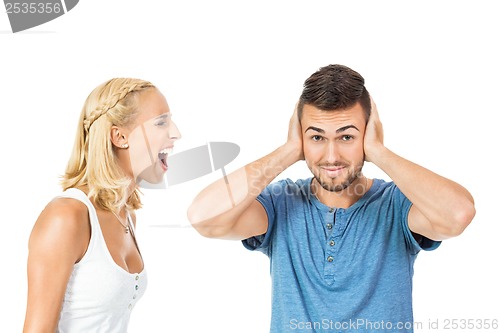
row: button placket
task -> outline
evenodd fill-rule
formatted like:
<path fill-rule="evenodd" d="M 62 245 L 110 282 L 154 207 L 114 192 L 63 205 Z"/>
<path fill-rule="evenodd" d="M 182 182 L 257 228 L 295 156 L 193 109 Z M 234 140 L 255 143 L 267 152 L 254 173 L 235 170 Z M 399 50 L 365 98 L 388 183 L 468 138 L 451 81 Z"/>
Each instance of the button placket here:
<path fill-rule="evenodd" d="M 337 233 L 336 230 L 335 219 L 336 213 L 336 209 L 332 208 L 331 207 L 326 215 L 326 221 L 325 226 L 327 233 L 327 239 L 325 243 L 325 259 L 324 273 L 325 277 L 329 277 L 332 278 L 334 274 L 335 270 L 335 255 L 336 251 L 334 238 Z"/>
<path fill-rule="evenodd" d="M 326 216 L 324 226 L 327 233 L 327 238 L 324 244 L 324 269 L 323 271 L 325 282 L 332 286 L 337 276 L 344 267 L 343 260 L 339 260 L 339 252 L 341 248 L 340 243 L 347 227 L 349 215 L 344 208 L 338 208 L 328 210 L 323 216 Z M 332 229 L 328 230 L 327 224 L 332 223 Z"/>
<path fill-rule="evenodd" d="M 132 299 L 128 306 L 129 309 L 132 309 L 134 305 L 134 301 L 135 301 L 138 295 L 137 296 L 137 292 L 139 289 L 139 274 L 136 274 L 134 281 L 135 281 L 134 289 L 134 293 L 133 294 Z"/>

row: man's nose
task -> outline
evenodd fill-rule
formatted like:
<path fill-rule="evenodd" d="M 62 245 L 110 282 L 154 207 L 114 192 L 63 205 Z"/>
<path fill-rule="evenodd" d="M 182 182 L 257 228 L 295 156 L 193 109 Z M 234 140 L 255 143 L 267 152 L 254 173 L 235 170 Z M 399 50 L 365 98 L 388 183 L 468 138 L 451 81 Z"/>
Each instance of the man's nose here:
<path fill-rule="evenodd" d="M 326 148 L 327 151 L 325 152 L 326 156 L 326 159 L 328 163 L 334 163 L 339 160 L 339 151 L 338 147 L 335 142 L 329 142 Z"/>

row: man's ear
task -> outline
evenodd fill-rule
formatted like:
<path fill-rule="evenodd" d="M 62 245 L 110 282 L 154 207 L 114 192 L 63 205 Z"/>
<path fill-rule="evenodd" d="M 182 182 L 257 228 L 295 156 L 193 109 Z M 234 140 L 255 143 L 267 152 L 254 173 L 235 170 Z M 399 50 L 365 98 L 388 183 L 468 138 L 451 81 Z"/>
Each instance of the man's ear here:
<path fill-rule="evenodd" d="M 127 136 L 124 130 L 121 128 L 117 126 L 112 126 L 111 129 L 111 140 L 113 144 L 115 147 L 124 149 L 128 148 L 128 141 Z"/>

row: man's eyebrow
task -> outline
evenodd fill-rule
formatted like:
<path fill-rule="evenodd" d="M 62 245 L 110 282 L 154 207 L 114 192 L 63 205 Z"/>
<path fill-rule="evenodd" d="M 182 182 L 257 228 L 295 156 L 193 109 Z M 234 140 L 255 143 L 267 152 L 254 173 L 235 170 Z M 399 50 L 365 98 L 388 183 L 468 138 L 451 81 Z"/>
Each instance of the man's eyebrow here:
<path fill-rule="evenodd" d="M 348 125 L 343 127 L 342 127 L 336 130 L 336 133 L 340 133 L 345 131 L 349 129 L 349 128 L 353 128 L 359 132 L 359 130 L 356 126 L 352 125 Z"/>
<path fill-rule="evenodd" d="M 344 126 L 336 130 L 336 133 L 340 133 L 345 131 L 349 129 L 349 128 L 353 128 L 359 132 L 359 130 L 356 126 L 352 125 L 346 125 L 348 126 Z M 304 131 L 306 132 L 309 130 L 313 130 L 320 133 L 324 134 L 325 132 L 326 131 L 322 129 L 314 126 L 310 126 Z"/>
<path fill-rule="evenodd" d="M 326 132 L 322 129 L 317 127 L 311 126 L 309 126 L 305 131 L 304 133 L 308 131 L 309 130 L 313 130 L 320 133 L 324 134 Z"/>

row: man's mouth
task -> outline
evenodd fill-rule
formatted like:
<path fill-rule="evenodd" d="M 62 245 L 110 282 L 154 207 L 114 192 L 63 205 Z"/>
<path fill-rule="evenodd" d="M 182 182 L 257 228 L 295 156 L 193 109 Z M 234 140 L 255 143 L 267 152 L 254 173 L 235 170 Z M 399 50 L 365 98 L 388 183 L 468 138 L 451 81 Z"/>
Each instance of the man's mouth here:
<path fill-rule="evenodd" d="M 333 166 L 321 166 L 321 167 L 329 178 L 334 178 L 338 176 L 342 173 L 345 168 L 345 166 L 341 165 L 337 165 Z"/>

